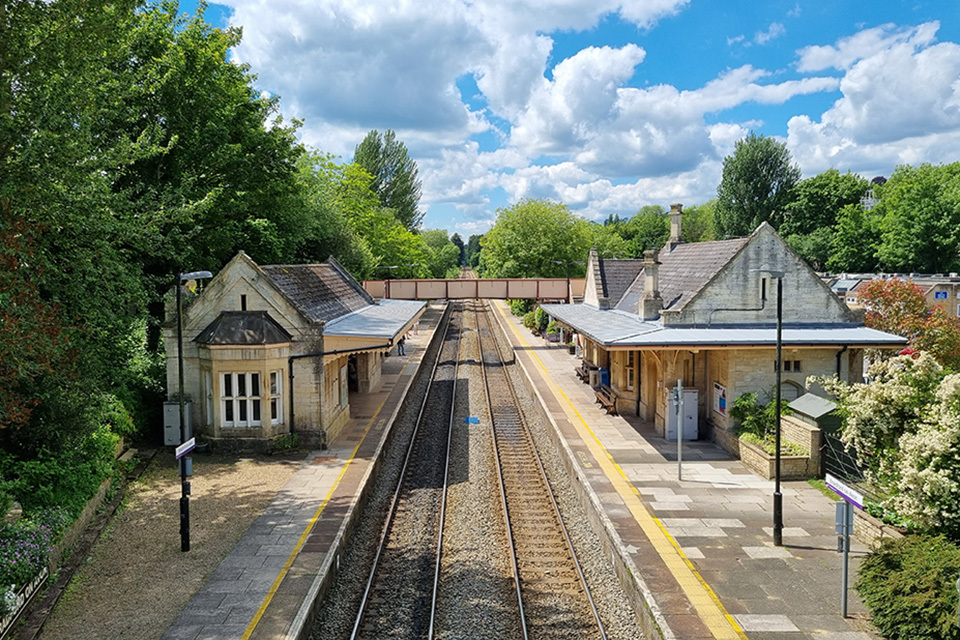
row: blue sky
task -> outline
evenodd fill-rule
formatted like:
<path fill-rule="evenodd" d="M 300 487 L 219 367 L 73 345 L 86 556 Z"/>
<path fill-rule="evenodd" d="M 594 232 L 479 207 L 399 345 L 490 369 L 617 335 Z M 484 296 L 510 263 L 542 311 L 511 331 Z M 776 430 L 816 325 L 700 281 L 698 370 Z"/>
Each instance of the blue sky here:
<path fill-rule="evenodd" d="M 877 1 L 615 0 L 411 0 L 390 3 L 365 0 L 270 0 L 226 0 L 209 6 L 205 18 L 216 26 L 242 26 L 244 39 L 231 56 L 251 66 L 261 90 L 280 95 L 284 116 L 304 119 L 301 139 L 310 146 L 351 160 L 354 147 L 370 129 L 394 129 L 419 163 L 426 226 L 468 235 L 487 231 L 499 208 L 529 197 L 561 201 L 588 219 L 632 214 L 644 205 L 697 204 L 715 196 L 724 158 L 750 130 L 783 140 L 806 177 L 834 168 L 870 177 L 890 174 L 897 165 L 960 161 L 960 3 L 956 0 Z M 181 11 L 194 12 L 194 3 L 182 2 Z"/>

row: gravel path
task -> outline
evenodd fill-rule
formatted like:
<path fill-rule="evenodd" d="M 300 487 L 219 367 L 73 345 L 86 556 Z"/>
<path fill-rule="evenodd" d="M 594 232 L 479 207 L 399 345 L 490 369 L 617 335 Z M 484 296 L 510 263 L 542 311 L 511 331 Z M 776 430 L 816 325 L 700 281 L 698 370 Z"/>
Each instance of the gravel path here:
<path fill-rule="evenodd" d="M 248 527 L 301 465 L 303 453 L 272 456 L 201 455 L 194 458 L 191 504 L 191 552 L 180 552 L 178 499 L 180 494 L 179 476 L 171 451 L 158 454 L 145 474 L 128 489 L 127 498 L 75 576 L 44 627 L 40 639 L 101 640 L 146 640 L 159 638 Z"/>

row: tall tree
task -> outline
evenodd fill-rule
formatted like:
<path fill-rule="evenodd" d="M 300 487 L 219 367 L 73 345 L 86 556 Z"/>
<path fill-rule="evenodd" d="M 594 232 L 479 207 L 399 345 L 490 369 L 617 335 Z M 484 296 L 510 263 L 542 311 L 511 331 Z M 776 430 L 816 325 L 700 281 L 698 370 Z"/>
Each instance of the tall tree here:
<path fill-rule="evenodd" d="M 876 214 L 881 217 L 881 240 L 877 254 L 884 269 L 889 271 L 938 273 L 960 270 L 960 161 L 946 165 L 899 166 L 886 183 L 876 189 L 880 196 L 880 201 L 875 208 Z"/>
<path fill-rule="evenodd" d="M 465 251 L 465 264 L 470 267 L 476 269 L 480 262 L 482 233 L 469 236 Z"/>
<path fill-rule="evenodd" d="M 681 238 L 686 242 L 695 242 L 710 241 L 715 239 L 715 222 L 716 198 L 698 205 L 693 205 L 683 210 Z"/>
<path fill-rule="evenodd" d="M 452 243 L 458 247 L 459 251 L 458 265 L 463 266 L 466 264 L 465 259 L 465 246 L 463 241 L 461 237 L 458 233 L 454 233 L 450 239 Z"/>
<path fill-rule="evenodd" d="M 878 264 L 876 254 L 880 239 L 880 220 L 876 213 L 876 208 L 867 211 L 859 204 L 850 204 L 841 209 L 831 237 L 831 252 L 826 264 L 827 269 L 836 272 L 873 272 Z"/>
<path fill-rule="evenodd" d="M 548 201 L 527 199 L 509 207 L 498 209 L 496 223 L 482 239 L 481 264 L 485 277 L 512 277 L 532 275 L 543 277 L 565 277 L 568 263 L 585 260 L 588 251 L 589 231 L 583 220 L 571 212 L 565 205 Z"/>
<path fill-rule="evenodd" d="M 459 247 L 449 239 L 446 230 L 427 230 L 420 234 L 427 249 L 426 267 L 430 277 L 437 278 L 456 277 L 460 251 Z"/>
<path fill-rule="evenodd" d="M 372 130 L 355 149 L 354 162 L 365 168 L 374 178 L 372 188 L 378 195 L 383 207 L 392 209 L 397 219 L 409 230 L 414 231 L 419 228 L 424 214 L 417 210 L 421 193 L 421 185 L 416 164 L 409 156 L 405 145 L 397 139 L 393 130 L 388 129 L 383 135 L 377 130 Z"/>
<path fill-rule="evenodd" d="M 622 228 L 622 233 L 627 240 L 628 252 L 632 258 L 642 258 L 645 250 L 653 248 L 659 249 L 663 247 L 669 235 L 669 220 L 664 208 L 657 205 L 648 205 L 641 208 Z"/>
<path fill-rule="evenodd" d="M 790 202 L 791 191 L 801 178 L 800 167 L 793 162 L 785 143 L 779 142 L 772 138 L 750 132 L 748 136 L 738 141 L 733 154 L 724 158 L 722 177 L 717 193 L 716 219 L 718 235 L 725 237 L 745 236 L 751 233 L 760 223 L 767 221 L 778 227 L 786 205 Z"/>
<path fill-rule="evenodd" d="M 859 203 L 869 187 L 869 181 L 853 173 L 840 174 L 836 169 L 831 169 L 813 177 L 800 181 L 794 189 L 789 203 L 784 207 L 782 225 L 777 229 L 782 236 L 812 233 L 820 229 L 833 227 L 841 210 L 845 206 Z"/>

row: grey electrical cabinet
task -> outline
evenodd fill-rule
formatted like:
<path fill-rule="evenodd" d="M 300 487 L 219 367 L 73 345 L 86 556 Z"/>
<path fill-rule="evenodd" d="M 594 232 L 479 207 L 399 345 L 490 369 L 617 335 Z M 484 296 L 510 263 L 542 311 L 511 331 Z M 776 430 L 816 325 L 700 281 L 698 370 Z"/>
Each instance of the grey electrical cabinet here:
<path fill-rule="evenodd" d="M 169 401 L 164 403 L 164 445 L 173 446 L 181 444 L 180 434 L 179 401 Z M 191 401 L 186 401 L 184 404 L 186 440 L 192 437 L 192 421 L 191 419 L 192 411 Z"/>

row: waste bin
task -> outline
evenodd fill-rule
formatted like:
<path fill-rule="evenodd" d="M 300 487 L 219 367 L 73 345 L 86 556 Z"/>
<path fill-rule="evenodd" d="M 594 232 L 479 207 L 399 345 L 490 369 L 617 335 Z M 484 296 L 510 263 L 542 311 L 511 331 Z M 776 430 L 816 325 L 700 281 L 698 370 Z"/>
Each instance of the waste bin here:
<path fill-rule="evenodd" d="M 591 369 L 589 372 L 589 383 L 592 389 L 599 389 L 600 385 L 600 373 L 598 369 Z"/>
<path fill-rule="evenodd" d="M 609 387 L 610 385 L 610 374 L 609 369 L 605 368 L 599 368 L 600 376 L 600 381 L 601 385 Z"/>

